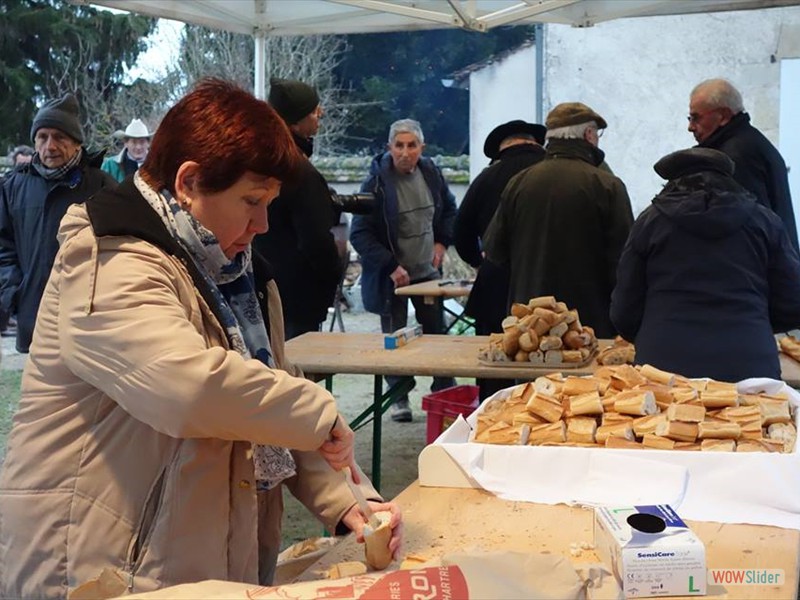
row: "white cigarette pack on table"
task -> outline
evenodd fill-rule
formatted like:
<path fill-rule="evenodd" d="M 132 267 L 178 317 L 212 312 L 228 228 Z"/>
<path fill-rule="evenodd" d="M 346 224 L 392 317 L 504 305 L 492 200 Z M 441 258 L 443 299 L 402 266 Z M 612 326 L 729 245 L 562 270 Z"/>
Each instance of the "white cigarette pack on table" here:
<path fill-rule="evenodd" d="M 705 548 L 702 542 L 668 504 L 655 506 L 597 507 L 594 513 L 594 532 L 596 552 L 606 565 L 610 567 L 619 581 L 626 598 L 640 598 L 644 597 L 706 595 L 706 571 Z"/>

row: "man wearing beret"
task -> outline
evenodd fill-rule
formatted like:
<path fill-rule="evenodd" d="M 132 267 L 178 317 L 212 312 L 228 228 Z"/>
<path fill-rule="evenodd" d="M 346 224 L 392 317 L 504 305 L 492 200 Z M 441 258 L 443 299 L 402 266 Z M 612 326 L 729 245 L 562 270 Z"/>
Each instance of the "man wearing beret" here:
<path fill-rule="evenodd" d="M 608 124 L 600 115 L 581 102 L 558 104 L 547 116 L 547 143 L 545 159 L 517 176 L 507 186 L 496 214 L 486 233 L 487 259 L 500 264 L 509 264 L 511 272 L 509 302 L 527 303 L 531 297 L 552 295 L 578 311 L 582 323 L 593 327 L 597 336 L 603 338 L 613 337 L 616 333 L 609 316 L 610 296 L 614 287 L 617 264 L 633 221 L 630 202 L 624 183 L 606 169 L 599 168 L 605 155 L 598 147 L 599 137 Z"/>
<path fill-rule="evenodd" d="M 302 175 L 294 182 L 284 183 L 278 196 L 269 207 L 268 232 L 256 236 L 253 243 L 254 249 L 266 258 L 274 270 L 273 275 L 278 287 L 284 311 L 285 335 L 287 340 L 310 331 L 317 331 L 326 319 L 342 274 L 342 261 L 331 230 L 339 221 L 339 213 L 335 210 L 327 182 L 308 159 L 304 164 Z M 323 112 L 317 90 L 302 81 L 272 78 L 268 101 L 288 126 L 299 149 L 309 158 L 313 153 L 313 137 L 318 131 Z"/>
<path fill-rule="evenodd" d="M 501 322 L 509 312 L 508 295 L 510 273 L 507 265 L 498 265 L 485 259 L 483 245 L 485 232 L 499 205 L 502 193 L 509 181 L 520 172 L 541 161 L 545 155 L 544 145 L 546 129 L 543 125 L 529 123 L 522 120 L 512 120 L 493 129 L 485 140 L 484 153 L 493 162 L 475 178 L 466 192 L 458 211 L 455 225 L 454 242 L 456 249 L 463 260 L 478 270 L 476 278 L 464 311 L 475 320 L 476 334 L 483 335 L 502 331 Z M 479 379 L 480 397 L 484 399 L 499 389 L 513 385 L 513 381 L 493 379 Z"/>
<path fill-rule="evenodd" d="M 700 83 L 691 91 L 688 130 L 692 133 L 699 147 L 715 149 L 726 153 L 735 163 L 734 179 L 755 195 L 757 201 L 777 214 L 783 222 L 793 246 L 798 250 L 798 238 L 795 218 L 788 180 L 788 170 L 780 153 L 760 131 L 751 125 L 749 115 L 745 112 L 741 93 L 726 79 L 710 79 Z"/>
<path fill-rule="evenodd" d="M 0 307 L 17 315 L 16 350 L 27 354 L 30 345 L 38 307 L 58 249 L 57 233 L 62 218 L 71 204 L 83 202 L 100 189 L 117 185 L 114 179 L 100 169 L 103 153 L 91 154 L 82 146 L 84 138 L 79 116 L 79 105 L 74 95 L 66 93 L 63 97 L 46 102 L 34 117 L 31 130 L 35 153 L 29 164 L 13 172 L 5 182 L 0 193 Z"/>
<path fill-rule="evenodd" d="M 800 326 L 800 259 L 780 219 L 772 210 L 754 201 L 754 196 L 735 180 L 734 161 L 724 153 L 710 148 L 697 147 L 671 153 L 654 164 L 655 171 L 669 182 L 637 218 L 619 262 L 617 285 L 612 295 L 611 316 L 621 335 L 636 345 L 636 361 L 690 377 L 705 377 L 732 382 L 754 377 L 781 378 L 781 370 L 774 332 L 784 332 Z"/>

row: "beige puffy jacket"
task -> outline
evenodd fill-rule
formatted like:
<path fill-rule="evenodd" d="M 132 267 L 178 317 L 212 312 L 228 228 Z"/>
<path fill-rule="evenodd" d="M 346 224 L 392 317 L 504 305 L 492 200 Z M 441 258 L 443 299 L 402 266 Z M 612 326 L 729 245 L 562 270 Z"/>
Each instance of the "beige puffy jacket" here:
<path fill-rule="evenodd" d="M 258 560 L 256 495 L 250 441 L 297 449 L 298 474 L 290 484 L 295 495 L 331 529 L 354 503 L 340 474 L 332 473 L 316 451 L 328 435 L 338 414 L 333 397 L 321 387 L 228 350 L 226 337 L 180 260 L 149 243 L 129 236 L 95 236 L 84 205 L 74 205 L 65 216 L 59 234 L 61 247 L 41 303 L 32 348 L 23 377 L 21 402 L 9 439 L 0 482 L 0 598 L 60 598 L 107 567 L 116 570 L 134 591 L 142 592 L 184 582 L 215 579 L 257 583 Z M 272 315 L 271 337 L 276 360 L 285 366 L 281 319 Z M 271 307 L 280 307 L 274 284 L 270 285 Z"/>

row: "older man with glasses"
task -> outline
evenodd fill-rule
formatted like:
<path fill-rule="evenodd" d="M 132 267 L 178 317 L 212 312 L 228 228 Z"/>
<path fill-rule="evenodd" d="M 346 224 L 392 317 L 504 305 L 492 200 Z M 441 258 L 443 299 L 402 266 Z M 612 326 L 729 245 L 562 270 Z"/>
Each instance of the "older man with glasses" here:
<path fill-rule="evenodd" d="M 798 250 L 798 236 L 788 180 L 788 172 L 783 158 L 771 142 L 750 123 L 750 116 L 745 112 L 741 93 L 726 79 L 709 79 L 699 84 L 691 91 L 688 121 L 688 130 L 693 133 L 699 147 L 715 149 L 726 153 L 735 163 L 734 179 L 754 195 L 758 202 L 774 211 L 782 220 L 793 246 Z"/>

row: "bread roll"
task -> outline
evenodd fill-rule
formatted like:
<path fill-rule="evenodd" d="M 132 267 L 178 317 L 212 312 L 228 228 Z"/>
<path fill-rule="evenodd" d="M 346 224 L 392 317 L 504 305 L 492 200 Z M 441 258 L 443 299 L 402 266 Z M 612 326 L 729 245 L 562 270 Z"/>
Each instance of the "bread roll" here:
<path fill-rule="evenodd" d="M 389 543 L 392 536 L 392 529 L 390 525 L 391 515 L 391 511 L 379 511 L 374 514 L 380 520 L 380 525 L 377 529 L 373 530 L 366 525 L 364 529 L 365 550 L 366 560 L 371 567 L 377 570 L 385 569 L 392 561 L 392 552 L 389 548 Z"/>

